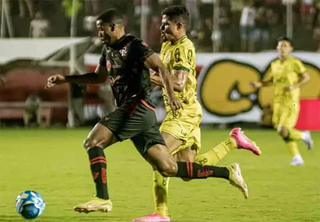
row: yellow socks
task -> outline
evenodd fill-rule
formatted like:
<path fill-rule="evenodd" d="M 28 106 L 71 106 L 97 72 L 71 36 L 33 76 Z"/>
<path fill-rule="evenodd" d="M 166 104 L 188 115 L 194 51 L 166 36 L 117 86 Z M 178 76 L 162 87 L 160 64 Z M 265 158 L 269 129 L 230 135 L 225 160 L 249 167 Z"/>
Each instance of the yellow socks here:
<path fill-rule="evenodd" d="M 292 155 L 295 156 L 301 153 L 299 151 L 297 145 L 298 144 L 294 141 L 289 141 L 285 143 L 287 144 L 286 145 L 289 149 Z"/>
<path fill-rule="evenodd" d="M 238 147 L 237 146 L 235 139 L 231 138 L 229 138 L 224 141 L 210 150 L 203 154 L 197 155 L 195 161 L 197 163 L 203 165 L 215 165 L 228 153 L 232 150 Z"/>
<path fill-rule="evenodd" d="M 154 199 L 156 208 L 155 211 L 156 212 L 163 216 L 169 216 L 168 207 L 168 191 L 169 181 L 169 177 L 164 177 L 157 171 L 153 171 L 153 179 Z"/>

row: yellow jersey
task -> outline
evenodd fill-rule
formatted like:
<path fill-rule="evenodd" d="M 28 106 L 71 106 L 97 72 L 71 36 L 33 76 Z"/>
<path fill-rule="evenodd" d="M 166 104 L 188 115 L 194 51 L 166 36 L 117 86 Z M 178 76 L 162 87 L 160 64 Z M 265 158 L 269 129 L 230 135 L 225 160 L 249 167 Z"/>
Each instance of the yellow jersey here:
<path fill-rule="evenodd" d="M 188 108 L 183 111 L 195 112 L 194 114 L 198 115 L 202 115 L 202 110 L 200 105 L 197 99 L 196 90 L 197 84 L 196 75 L 195 52 L 195 48 L 191 40 L 184 36 L 177 41 L 173 44 L 169 41 L 163 43 L 161 48 L 160 57 L 162 61 L 171 74 L 173 76 L 173 70 L 184 70 L 188 72 L 188 76 L 186 84 L 182 92 L 175 92 L 175 94 L 182 103 L 184 108 Z M 164 88 L 163 90 L 164 102 L 167 112 L 171 112 L 167 102 L 167 94 Z"/>
<path fill-rule="evenodd" d="M 274 103 L 280 103 L 284 105 L 290 105 L 294 103 L 299 103 L 300 97 L 300 88 L 295 89 L 287 92 L 285 91 L 285 87 L 295 84 L 299 81 L 299 75 L 306 73 L 306 68 L 298 58 L 290 57 L 284 61 L 277 60 L 271 63 L 271 77 L 273 77 L 274 95 Z"/>

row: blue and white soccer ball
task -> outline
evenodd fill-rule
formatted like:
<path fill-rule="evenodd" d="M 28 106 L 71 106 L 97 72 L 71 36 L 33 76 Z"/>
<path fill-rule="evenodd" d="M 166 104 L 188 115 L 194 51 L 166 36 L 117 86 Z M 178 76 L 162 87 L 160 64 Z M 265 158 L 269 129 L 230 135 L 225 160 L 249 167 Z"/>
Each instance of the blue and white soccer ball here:
<path fill-rule="evenodd" d="M 45 207 L 45 203 L 43 198 L 38 192 L 32 191 L 25 191 L 18 195 L 18 196 L 16 200 L 16 211 L 20 214 L 25 218 L 28 219 L 32 219 L 37 217 L 42 214 L 43 211 Z"/>

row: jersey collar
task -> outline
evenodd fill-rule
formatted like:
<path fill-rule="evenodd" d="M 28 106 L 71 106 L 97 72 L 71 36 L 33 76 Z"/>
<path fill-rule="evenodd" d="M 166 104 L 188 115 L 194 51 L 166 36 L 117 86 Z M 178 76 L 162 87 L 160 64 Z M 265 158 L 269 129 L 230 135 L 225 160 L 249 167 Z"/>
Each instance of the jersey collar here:
<path fill-rule="evenodd" d="M 171 45 L 174 45 L 179 43 L 188 37 L 187 36 L 187 35 L 185 35 L 183 36 L 177 40 Z"/>
<path fill-rule="evenodd" d="M 130 40 L 134 38 L 135 37 L 129 34 L 126 34 L 124 35 L 119 39 L 115 42 L 113 44 L 109 45 L 111 48 L 116 49 L 120 47 L 121 49 L 122 47 L 122 46 L 126 44 L 128 40 Z"/>

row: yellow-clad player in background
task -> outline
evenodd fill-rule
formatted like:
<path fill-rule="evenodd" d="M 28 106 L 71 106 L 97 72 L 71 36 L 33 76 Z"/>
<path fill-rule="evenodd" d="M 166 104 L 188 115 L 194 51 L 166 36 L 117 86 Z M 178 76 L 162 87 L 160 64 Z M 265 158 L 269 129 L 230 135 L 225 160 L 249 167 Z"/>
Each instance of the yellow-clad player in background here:
<path fill-rule="evenodd" d="M 160 128 L 163 137 L 168 148 L 177 161 L 195 162 L 200 164 L 213 165 L 217 164 L 228 152 L 234 149 L 239 148 L 250 150 L 257 155 L 261 154 L 259 148 L 244 135 L 239 128 L 233 129 L 230 133 L 230 137 L 206 153 L 198 156 L 201 145 L 200 136 L 200 124 L 202 117 L 202 109 L 200 104 L 197 99 L 196 92 L 197 81 L 196 78 L 195 49 L 193 44 L 186 35 L 186 28 L 189 14 L 186 8 L 182 6 L 171 6 L 163 10 L 162 15 L 161 35 L 163 42 L 161 49 L 160 57 L 162 61 L 171 74 L 173 79 L 175 94 L 179 99 L 183 105 L 183 110 L 180 111 L 177 116 L 174 116 L 168 105 L 167 100 L 166 91 L 163 89 L 164 102 L 167 114 Z M 135 221 L 170 221 L 168 209 L 168 190 L 169 178 L 164 178 L 158 171 L 154 171 L 153 177 L 154 181 L 153 188 L 156 208 L 154 213 L 134 220 Z M 151 81 L 157 85 L 162 86 L 162 81 L 158 75 L 152 75 Z M 238 164 L 233 164 L 228 167 L 229 170 L 236 171 L 241 174 Z M 247 197 L 247 191 L 243 194 Z"/>
<path fill-rule="evenodd" d="M 283 37 L 278 40 L 277 50 L 280 58 L 271 63 L 271 78 L 265 81 L 252 83 L 253 87 L 258 88 L 263 86 L 274 85 L 273 119 L 272 120 L 275 128 L 277 129 L 279 135 L 282 137 L 293 156 L 291 165 L 295 166 L 305 164 L 298 150 L 296 140 L 301 139 L 306 143 L 309 149 L 312 149 L 313 143 L 309 132 L 301 132 L 293 128 L 295 127 L 299 114 L 300 87 L 309 80 L 309 76 L 305 67 L 300 60 L 291 56 L 293 48 L 292 41 L 288 38 Z"/>

